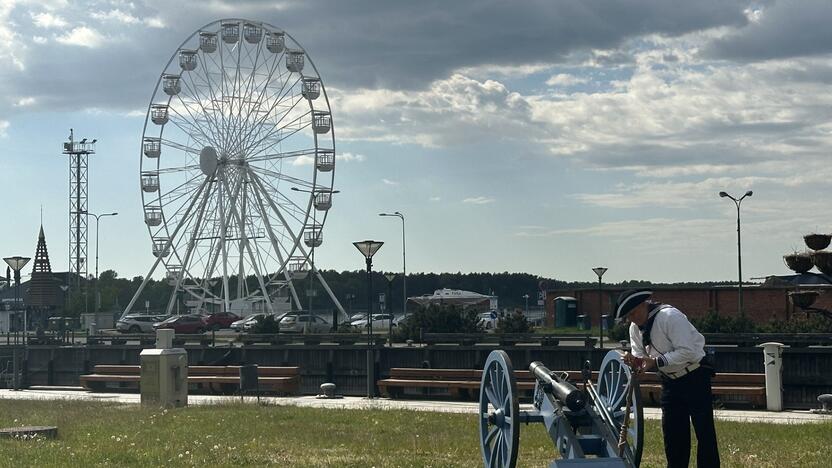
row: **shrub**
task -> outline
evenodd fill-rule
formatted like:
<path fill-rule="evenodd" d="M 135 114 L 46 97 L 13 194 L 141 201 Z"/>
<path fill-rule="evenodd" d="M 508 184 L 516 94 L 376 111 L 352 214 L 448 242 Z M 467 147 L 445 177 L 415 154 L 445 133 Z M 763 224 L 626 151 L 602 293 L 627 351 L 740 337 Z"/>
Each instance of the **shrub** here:
<path fill-rule="evenodd" d="M 496 330 L 497 333 L 527 333 L 531 331 L 531 326 L 523 313 L 519 309 L 515 309 L 515 311 L 507 316 L 501 318 L 498 323 Z"/>
<path fill-rule="evenodd" d="M 426 307 L 421 307 L 400 322 L 394 331 L 394 340 L 401 341 L 409 339 L 418 340 L 421 332 L 428 333 L 474 333 L 483 332 L 478 322 L 478 314 L 476 310 L 470 309 L 463 309 L 455 305 L 437 305 L 433 304 Z"/>
<path fill-rule="evenodd" d="M 795 314 L 790 320 L 770 321 L 768 323 L 758 326 L 758 331 L 762 333 L 832 333 L 832 320 L 817 314 L 807 315 L 799 314 Z"/>
<path fill-rule="evenodd" d="M 737 317 L 723 316 L 714 311 L 709 311 L 704 317 L 690 320 L 700 333 L 751 333 L 756 331 L 754 322 L 746 317 Z"/>
<path fill-rule="evenodd" d="M 265 334 L 271 334 L 279 332 L 279 324 L 274 315 L 267 315 L 264 317 L 257 317 L 256 322 L 252 328 L 252 333 Z"/>
<path fill-rule="evenodd" d="M 629 340 L 629 322 L 624 321 L 626 322 L 615 324 L 612 328 L 608 329 L 608 336 L 610 340 L 615 341 Z"/>

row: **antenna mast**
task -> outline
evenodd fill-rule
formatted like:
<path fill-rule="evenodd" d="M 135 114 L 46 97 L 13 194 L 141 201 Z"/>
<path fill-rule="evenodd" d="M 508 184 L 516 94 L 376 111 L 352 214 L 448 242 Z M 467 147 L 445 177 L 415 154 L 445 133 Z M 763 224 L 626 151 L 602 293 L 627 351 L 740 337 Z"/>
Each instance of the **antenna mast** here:
<path fill-rule="evenodd" d="M 86 137 L 80 141 L 74 141 L 74 130 L 70 129 L 69 141 L 63 143 L 63 154 L 69 155 L 69 271 L 70 277 L 68 283 L 70 287 L 70 295 L 80 293 L 82 285 L 81 278 L 87 279 L 87 267 L 88 229 L 87 217 L 88 207 L 88 155 L 95 154 L 95 138 L 89 143 Z"/>

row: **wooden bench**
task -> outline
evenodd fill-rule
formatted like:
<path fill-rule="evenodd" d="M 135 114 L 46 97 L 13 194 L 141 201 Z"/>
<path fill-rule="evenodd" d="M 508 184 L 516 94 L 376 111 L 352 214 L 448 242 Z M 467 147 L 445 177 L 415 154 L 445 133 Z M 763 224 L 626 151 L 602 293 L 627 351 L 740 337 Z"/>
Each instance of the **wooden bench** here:
<path fill-rule="evenodd" d="M 465 397 L 471 399 L 477 399 L 483 370 L 406 368 L 391 368 L 389 378 L 376 381 L 381 395 L 393 398 L 401 397 L 406 394 L 416 396 L 445 396 L 453 398 Z M 715 376 L 712 382 L 712 392 L 723 403 L 749 403 L 753 407 L 763 406 L 765 402 L 765 374 L 723 373 Z M 654 371 L 641 375 L 639 382 L 643 403 L 651 405 L 659 405 L 661 392 L 661 379 Z M 515 377 L 520 395 L 530 397 L 535 385 L 535 380 L 529 371 L 515 370 Z M 568 380 L 577 386 L 582 380 L 581 371 L 567 371 Z M 598 372 L 594 371 L 592 376 L 593 382 L 597 382 Z M 406 390 L 418 390 L 418 392 L 406 392 Z"/>
<path fill-rule="evenodd" d="M 217 393 L 232 393 L 239 388 L 239 366 L 188 366 L 188 384 L 198 390 L 206 390 Z M 83 375 L 79 378 L 82 386 L 92 391 L 101 391 L 107 389 L 108 384 L 115 384 L 120 389 L 137 389 L 140 383 L 140 365 L 95 365 L 93 374 Z M 258 383 L 261 391 L 285 395 L 298 393 L 300 386 L 300 376 L 298 367 L 276 367 L 258 366 Z"/>
<path fill-rule="evenodd" d="M 476 333 L 472 334 L 458 333 L 424 333 L 421 342 L 429 345 L 444 344 L 453 344 L 465 346 L 471 346 L 477 344 L 497 344 L 501 346 L 514 346 L 520 344 L 538 344 L 542 346 L 558 346 L 565 342 L 574 342 L 573 346 L 594 347 L 596 339 L 587 334 L 545 334 L 523 333 Z"/>

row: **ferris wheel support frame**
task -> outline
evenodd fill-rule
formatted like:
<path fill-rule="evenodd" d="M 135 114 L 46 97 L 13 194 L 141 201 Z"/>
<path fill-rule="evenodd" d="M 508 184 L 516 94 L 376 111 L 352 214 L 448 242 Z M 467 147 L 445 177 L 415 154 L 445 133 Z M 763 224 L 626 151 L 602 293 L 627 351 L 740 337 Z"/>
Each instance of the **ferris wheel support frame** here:
<path fill-rule="evenodd" d="M 173 238 L 184 225 L 192 208 L 196 203 L 210 179 L 206 177 L 200 186 L 197 192 L 197 196 L 194 197 L 174 231 L 174 235 L 168 239 L 162 252 L 167 249 L 171 248 L 173 242 Z M 149 280 L 163 258 L 161 254 L 157 256 L 157 257 L 149 271 L 122 314 L 122 318 L 129 313 L 129 312 L 135 304 Z"/>
<path fill-rule="evenodd" d="M 314 265 L 314 262 L 310 259 L 310 255 L 303 247 L 299 241 L 296 246 L 307 260 L 310 264 L 310 267 L 317 277 L 340 313 L 346 315 L 346 312 L 320 273 Z M 267 198 L 269 204 L 284 225 L 284 226 L 291 236 L 294 236 L 290 226 L 276 206 L 271 198 Z M 265 189 L 259 177 L 254 171 L 249 168 L 246 169 L 256 185 L 259 189 L 265 192 Z M 271 229 L 269 224 L 266 223 L 267 228 Z M 256 189 L 254 193 L 258 193 Z"/>

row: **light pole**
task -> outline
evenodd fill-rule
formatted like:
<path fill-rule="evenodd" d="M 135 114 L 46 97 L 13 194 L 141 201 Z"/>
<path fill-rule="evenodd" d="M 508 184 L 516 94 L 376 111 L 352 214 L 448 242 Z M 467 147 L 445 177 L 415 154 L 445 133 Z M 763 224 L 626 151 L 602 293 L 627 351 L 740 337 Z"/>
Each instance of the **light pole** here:
<path fill-rule="evenodd" d="M 400 218 L 402 225 L 402 244 L 403 266 L 403 304 L 402 313 L 406 316 L 407 293 L 406 286 L 406 280 L 407 276 L 406 271 L 406 253 L 405 230 L 405 217 L 401 212 L 397 211 L 393 213 L 380 213 L 379 216 L 391 216 Z"/>
<path fill-rule="evenodd" d="M 4 260 L 14 272 L 15 288 L 15 310 L 20 311 L 20 279 L 21 281 L 20 271 L 31 259 L 28 257 L 15 256 L 13 257 L 6 257 Z M 27 311 L 24 306 L 23 312 L 24 316 L 23 322 L 23 342 L 25 346 L 27 342 L 27 337 L 26 337 L 28 329 Z"/>
<path fill-rule="evenodd" d="M 94 311 L 99 313 L 100 305 L 100 300 L 98 287 L 99 279 L 99 271 L 98 267 L 99 255 L 99 219 L 102 217 L 119 215 L 117 212 L 100 214 L 95 214 L 88 211 L 83 213 L 89 216 L 93 216 L 96 221 L 96 243 L 95 266 L 95 306 Z"/>
<path fill-rule="evenodd" d="M 374 359 L 372 335 L 372 256 L 379 250 L 384 243 L 380 241 L 367 240 L 363 241 L 355 242 L 352 244 L 364 255 L 366 262 L 367 284 L 367 329 L 368 339 L 367 362 L 367 398 L 372 399 L 374 395 Z"/>
<path fill-rule="evenodd" d="M 599 335 L 600 348 L 603 349 L 603 335 L 604 325 L 602 296 L 602 276 L 608 269 L 604 267 L 596 267 L 592 269 L 598 277 L 599 316 L 599 326 L 600 330 Z"/>
<path fill-rule="evenodd" d="M 719 196 L 723 198 L 729 198 L 735 203 L 737 210 L 737 235 L 738 257 L 738 309 L 740 317 L 744 318 L 742 291 L 742 272 L 741 249 L 741 232 L 740 209 L 741 203 L 745 198 L 753 195 L 753 191 L 749 190 L 743 196 L 738 199 L 723 191 L 719 192 Z"/>
<path fill-rule="evenodd" d="M 388 326 L 388 339 L 391 346 L 392 346 L 392 329 L 393 319 L 392 294 L 392 284 L 394 280 L 397 275 L 394 273 L 388 273 L 384 275 L 388 282 L 388 296 L 391 300 L 390 301 L 390 308 L 389 315 L 390 313 L 390 318 Z"/>

